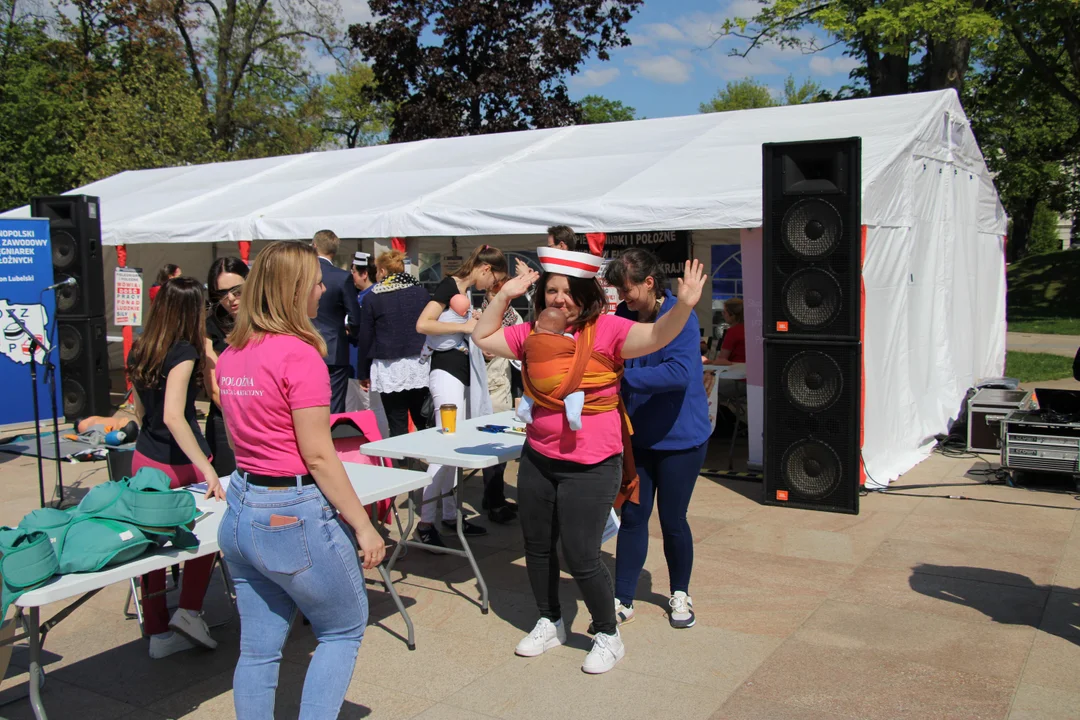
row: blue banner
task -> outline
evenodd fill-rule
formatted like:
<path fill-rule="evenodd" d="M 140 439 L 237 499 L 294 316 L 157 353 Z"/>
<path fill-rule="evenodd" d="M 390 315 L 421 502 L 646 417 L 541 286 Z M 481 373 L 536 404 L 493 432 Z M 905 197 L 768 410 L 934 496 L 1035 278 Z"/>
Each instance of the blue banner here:
<path fill-rule="evenodd" d="M 0 339 L 0 385 L 4 390 L 4 400 L 0 405 L 0 426 L 32 422 L 34 418 L 32 388 L 30 380 L 30 340 L 14 318 L 18 318 L 45 348 L 54 348 L 56 338 L 55 291 L 45 289 L 54 283 L 49 222 L 43 219 L 0 219 L 0 327 L 3 333 Z M 41 419 L 51 418 L 51 405 L 45 380 L 44 362 L 46 351 L 40 350 L 34 355 L 38 365 L 38 394 Z M 55 383 L 58 412 L 62 413 L 61 382 L 58 368 Z M 50 359 L 59 366 L 58 353 L 50 350 Z"/>

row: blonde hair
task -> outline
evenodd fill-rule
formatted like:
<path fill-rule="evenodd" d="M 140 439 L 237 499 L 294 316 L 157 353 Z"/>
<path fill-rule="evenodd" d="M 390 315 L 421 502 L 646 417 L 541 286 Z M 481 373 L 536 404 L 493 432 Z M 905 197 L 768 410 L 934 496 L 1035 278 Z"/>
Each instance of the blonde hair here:
<path fill-rule="evenodd" d="M 736 324 L 744 323 L 744 306 L 742 298 L 730 298 L 724 301 L 724 308 L 728 313 L 734 317 Z"/>
<path fill-rule="evenodd" d="M 226 340 L 231 347 L 242 350 L 248 342 L 266 335 L 291 335 L 314 347 L 324 358 L 327 353 L 326 343 L 306 315 L 308 299 L 315 285 L 320 282 L 321 268 L 315 248 L 305 243 L 286 241 L 269 243 L 257 256 L 246 279 L 234 328 Z"/>
<path fill-rule="evenodd" d="M 376 267 L 390 275 L 401 273 L 405 272 L 405 262 L 406 256 L 403 252 L 396 250 L 382 252 L 376 259 Z"/>
<path fill-rule="evenodd" d="M 337 235 L 332 230 L 321 230 L 316 232 L 313 238 L 313 244 L 320 255 L 327 256 L 336 256 L 339 247 L 340 241 Z"/>

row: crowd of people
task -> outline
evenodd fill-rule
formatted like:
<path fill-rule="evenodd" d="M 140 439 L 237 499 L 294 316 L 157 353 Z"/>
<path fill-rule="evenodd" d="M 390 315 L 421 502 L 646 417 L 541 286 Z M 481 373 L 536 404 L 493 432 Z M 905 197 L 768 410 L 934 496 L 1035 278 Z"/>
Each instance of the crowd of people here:
<path fill-rule="evenodd" d="M 215 260 L 205 284 L 183 275 L 163 279 L 127 364 L 142 424 L 132 468 L 147 466 L 166 471 L 176 488 L 205 481 L 208 495 L 228 502 L 219 534 L 220 549 L 234 580 L 241 623 L 241 653 L 234 677 L 235 708 L 239 719 L 271 717 L 282 649 L 294 614 L 301 611 L 319 641 L 304 683 L 301 718 L 337 717 L 368 619 L 363 570 L 383 562 L 385 543 L 352 489 L 330 435 L 330 414 L 345 411 L 350 379 L 384 410 L 390 436 L 441 425 L 440 405 L 455 404 L 463 418 L 514 408 L 510 375 L 520 368 L 526 401 L 526 439 L 517 473 L 517 504 L 507 498 L 503 465 L 484 473 L 483 509 L 492 523 L 521 522 L 528 578 L 540 619 L 515 648 L 516 655 L 534 657 L 567 641 L 559 597 L 559 547 L 589 610 L 594 643 L 581 668 L 591 674 L 609 671 L 626 653 L 619 625 L 632 621 L 637 584 L 646 560 L 649 518 L 657 505 L 670 577 L 669 620 L 674 629 L 695 625 L 690 585 L 694 546 L 686 513 L 711 433 L 695 309 L 708 278 L 698 261 L 688 262 L 673 294 L 654 255 L 631 249 L 609 262 L 577 249 L 574 231 L 561 225 L 549 229 L 547 246 L 538 250 L 542 273 L 520 264 L 512 271 L 500 249 L 483 244 L 430 294 L 409 272 L 402 252 L 355 253 L 348 273 L 333 264 L 340 242 L 331 230 L 317 232 L 311 243 L 275 242 L 260 251 L 250 268 L 236 257 Z M 164 605 L 164 571 L 143 579 L 151 657 L 216 645 L 200 612 L 213 561 L 186 563 L 179 609 L 169 618 Z M 431 465 L 417 541 L 443 547 L 440 529 L 456 528 L 455 468 Z M 601 556 L 602 535 L 613 507 L 622 509 L 613 583 Z M 204 435 L 196 421 L 195 400 L 201 386 L 211 401 Z M 622 299 L 616 312 L 609 315 L 600 274 Z M 525 321 L 510 302 L 528 297 L 531 319 Z M 462 531 L 469 536 L 488 532 L 481 524 L 465 520 Z M 737 362 L 736 348 L 725 349 L 720 362 Z"/>

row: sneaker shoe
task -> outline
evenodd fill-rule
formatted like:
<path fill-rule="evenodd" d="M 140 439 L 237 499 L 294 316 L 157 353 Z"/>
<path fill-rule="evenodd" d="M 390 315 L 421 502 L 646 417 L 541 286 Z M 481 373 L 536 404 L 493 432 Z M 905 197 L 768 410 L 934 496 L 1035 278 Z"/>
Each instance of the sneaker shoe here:
<path fill-rule="evenodd" d="M 491 507 L 486 499 L 482 499 L 482 510 L 496 510 L 503 507 L 508 508 L 514 513 L 518 513 L 518 504 L 510 500 L 505 500 L 503 504 L 495 507 Z"/>
<path fill-rule="evenodd" d="M 676 591 L 669 600 L 670 613 L 669 614 L 669 621 L 672 627 L 678 629 L 683 629 L 692 627 L 696 621 L 695 615 L 692 608 L 692 599 L 684 591 Z"/>
<path fill-rule="evenodd" d="M 219 643 L 210 636 L 208 627 L 200 612 L 179 608 L 173 615 L 169 624 L 169 628 L 195 644 L 208 649 L 215 649 Z"/>
<path fill-rule="evenodd" d="M 619 625 L 627 624 L 633 621 L 635 611 L 632 603 L 628 606 L 622 604 L 620 600 L 615 598 L 615 611 L 617 623 Z M 595 634 L 595 628 L 593 623 L 590 623 L 586 633 L 591 634 Z"/>
<path fill-rule="evenodd" d="M 464 536 L 481 536 L 487 534 L 487 529 L 481 526 L 475 525 L 464 519 L 462 521 L 462 528 Z M 456 521 L 451 521 L 443 520 L 442 525 L 447 529 L 456 533 L 457 529 Z"/>
<path fill-rule="evenodd" d="M 157 634 L 150 637 L 149 650 L 150 657 L 153 659 L 161 659 L 182 651 L 191 649 L 195 647 L 193 643 L 185 637 L 175 632 L 171 631 L 165 633 Z"/>
<path fill-rule="evenodd" d="M 433 525 L 426 528 L 418 526 L 416 530 L 416 536 L 422 544 L 438 547 L 445 548 L 446 546 L 442 540 L 440 535 Z"/>
<path fill-rule="evenodd" d="M 553 622 L 547 618 L 541 618 L 530 633 L 518 643 L 515 649 L 515 654 L 522 657 L 535 657 L 566 642 L 566 633 L 563 621 Z"/>
<path fill-rule="evenodd" d="M 625 656 L 625 648 L 618 629 L 614 635 L 602 633 L 595 634 L 593 645 L 582 666 L 582 670 L 589 674 L 601 674 L 610 670 Z"/>

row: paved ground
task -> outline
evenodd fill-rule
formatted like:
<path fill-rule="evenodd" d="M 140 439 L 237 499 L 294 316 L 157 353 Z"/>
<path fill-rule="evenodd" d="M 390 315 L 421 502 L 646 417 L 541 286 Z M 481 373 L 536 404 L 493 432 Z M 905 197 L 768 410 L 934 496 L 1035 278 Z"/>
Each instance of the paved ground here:
<path fill-rule="evenodd" d="M 414 551 L 401 564 L 397 584 L 417 626 L 418 650 L 410 653 L 398 637 L 405 629 L 382 592 L 371 589 L 372 616 L 342 718 L 478 719 L 487 718 L 713 718 L 731 720 L 828 720 L 882 718 L 1074 719 L 1080 716 L 1080 503 L 1077 496 L 982 485 L 985 460 L 932 456 L 895 485 L 945 485 L 865 498 L 858 517 L 760 506 L 761 485 L 745 481 L 700 479 L 689 512 L 697 548 L 692 592 L 700 621 L 692 630 L 672 631 L 664 613 L 668 579 L 657 525 L 638 595 L 638 617 L 623 630 L 629 653 L 615 671 L 600 677 L 585 676 L 579 668 L 589 645 L 588 616 L 568 575 L 563 578 L 563 599 L 573 632 L 569 645 L 530 661 L 512 656 L 513 646 L 534 622 L 518 526 L 498 527 L 475 544 L 492 594 L 492 613 L 483 617 L 464 562 Z M 46 702 L 53 718 L 150 720 L 231 717 L 231 674 L 238 652 L 238 622 L 214 631 L 222 646 L 215 652 L 194 651 L 151 662 L 136 624 L 120 613 L 126 590 L 116 585 L 101 593 L 49 634 Z M 0 523 L 12 524 L 37 503 L 36 472 L 33 460 L 0 454 L 4 487 Z M 279 718 L 296 717 L 303 676 L 314 641 L 307 627 L 296 627 L 286 648 L 279 691 Z M 106 479 L 103 464 L 65 466 L 65 477 L 76 493 Z M 0 700 L 18 696 L 24 686 L 25 651 L 17 649 Z M 11 720 L 31 717 L 25 700 L 0 709 Z M 213 587 L 208 614 L 219 618 L 227 608 Z M 942 499 L 940 495 L 958 495 L 996 502 Z M 472 502 L 479 504 L 478 482 L 472 482 Z"/>
<path fill-rule="evenodd" d="M 1075 336 L 1008 332 L 1007 337 L 1007 349 L 1012 350 L 1033 353 L 1045 353 L 1070 357 L 1074 357 L 1080 344 L 1080 337 Z"/>

